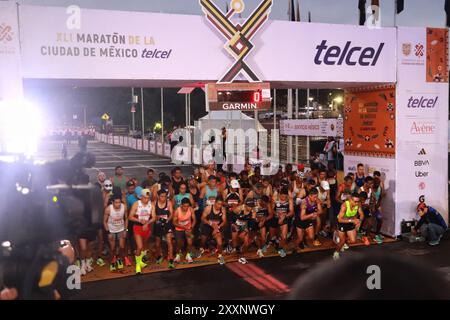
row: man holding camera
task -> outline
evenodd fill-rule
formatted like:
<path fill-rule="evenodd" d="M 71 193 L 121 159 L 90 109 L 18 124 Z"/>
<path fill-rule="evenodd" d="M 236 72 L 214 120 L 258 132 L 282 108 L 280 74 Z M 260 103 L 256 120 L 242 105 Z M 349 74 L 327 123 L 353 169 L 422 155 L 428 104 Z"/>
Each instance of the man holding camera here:
<path fill-rule="evenodd" d="M 416 226 L 412 229 L 412 233 L 415 234 L 419 233 L 427 240 L 429 245 L 434 246 L 439 244 L 441 239 L 447 228 L 447 226 L 443 218 L 437 210 L 432 207 L 425 204 L 425 202 L 421 202 L 417 207 L 417 211 L 420 217 L 420 219 Z"/>

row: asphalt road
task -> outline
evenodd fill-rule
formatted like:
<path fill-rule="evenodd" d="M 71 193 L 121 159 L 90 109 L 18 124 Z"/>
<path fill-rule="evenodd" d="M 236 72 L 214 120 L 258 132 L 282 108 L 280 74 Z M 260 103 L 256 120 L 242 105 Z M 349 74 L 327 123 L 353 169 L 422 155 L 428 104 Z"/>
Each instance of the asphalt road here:
<path fill-rule="evenodd" d="M 283 258 L 277 257 L 254 260 L 244 266 L 237 263 L 229 263 L 224 266 L 216 265 L 154 273 L 111 280 L 83 283 L 81 289 L 73 294 L 72 299 L 205 299 L 285 299 L 289 295 L 297 280 L 307 277 L 321 265 L 336 263 L 331 259 L 332 252 L 328 250 L 299 254 L 293 254 Z M 97 142 L 90 142 L 88 148 L 98 159 L 94 168 L 88 170 L 93 182 L 98 170 L 104 171 L 110 177 L 116 165 L 122 165 L 128 177 L 144 178 L 147 168 L 151 167 L 158 173 L 162 171 L 169 172 L 174 166 L 169 159 L 118 146 L 113 146 Z M 411 264 L 425 263 L 430 270 L 441 272 L 450 285 L 450 240 L 444 239 L 438 247 L 431 247 L 424 243 L 410 244 L 402 241 L 378 246 L 352 248 L 344 254 L 342 259 L 360 253 L 376 256 L 380 253 L 391 253 L 395 256 L 406 257 Z M 35 159 L 48 161 L 60 159 L 61 142 L 45 142 L 40 147 Z M 69 148 L 69 156 L 75 155 L 79 147 L 74 142 Z M 415 275 L 402 273 L 399 269 L 399 276 L 405 277 L 405 281 L 412 281 Z M 194 169 L 190 166 L 182 166 L 183 174 L 190 175 Z M 351 278 L 358 270 L 351 269 L 343 276 Z M 319 278 L 317 285 L 322 285 Z"/>
<path fill-rule="evenodd" d="M 88 146 L 88 151 L 96 156 L 96 163 L 94 168 L 86 170 L 90 177 L 92 182 L 95 182 L 98 171 L 102 171 L 106 173 L 107 177 L 112 177 L 114 174 L 114 168 L 119 165 L 123 167 L 126 176 L 130 178 L 136 178 L 140 181 L 146 178 L 146 173 L 148 168 L 152 168 L 156 171 L 155 178 L 162 170 L 170 175 L 170 171 L 176 166 L 170 162 L 170 159 L 159 156 L 120 146 L 111 145 L 95 141 L 89 141 Z M 63 141 L 42 141 L 35 156 L 36 160 L 50 161 L 61 159 L 61 151 Z M 73 141 L 68 147 L 68 156 L 69 158 L 76 154 L 79 150 L 77 142 Z M 189 165 L 180 165 L 183 175 L 187 176 L 193 174 L 193 167 Z"/>

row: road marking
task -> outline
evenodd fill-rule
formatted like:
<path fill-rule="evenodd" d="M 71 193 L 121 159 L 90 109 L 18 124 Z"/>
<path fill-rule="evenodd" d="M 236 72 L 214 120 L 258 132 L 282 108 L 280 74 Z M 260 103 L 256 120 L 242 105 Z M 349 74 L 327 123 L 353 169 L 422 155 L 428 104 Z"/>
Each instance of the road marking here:
<path fill-rule="evenodd" d="M 156 168 L 173 167 L 190 167 L 193 165 L 176 165 L 173 164 L 169 165 L 151 165 L 152 168 Z M 129 169 L 144 168 L 148 168 L 148 166 L 144 165 L 139 165 L 137 166 L 124 166 L 121 168 L 125 169 Z M 97 168 L 95 167 L 91 169 L 100 170 L 114 170 L 115 168 L 116 167 L 111 167 Z"/>
<path fill-rule="evenodd" d="M 100 164 L 115 163 L 133 162 L 169 162 L 170 164 L 170 159 L 152 159 L 148 160 L 142 159 L 138 159 L 134 160 L 123 160 L 105 161 L 96 161 L 96 164 Z"/>

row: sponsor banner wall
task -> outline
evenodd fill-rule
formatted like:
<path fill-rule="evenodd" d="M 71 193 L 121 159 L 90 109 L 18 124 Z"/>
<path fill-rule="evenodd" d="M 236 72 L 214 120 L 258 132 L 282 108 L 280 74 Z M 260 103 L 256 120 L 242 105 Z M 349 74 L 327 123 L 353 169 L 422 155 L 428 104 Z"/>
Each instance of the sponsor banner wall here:
<path fill-rule="evenodd" d="M 68 30 L 67 25 L 68 15 L 64 7 L 47 7 L 20 5 L 20 15 L 23 70 L 24 78 L 79 79 L 139 79 L 165 81 L 216 81 L 228 71 L 234 62 L 224 48 L 225 40 L 202 16 L 81 9 L 81 24 L 79 30 Z M 254 48 L 245 61 L 261 80 L 289 82 L 308 81 L 366 82 L 396 82 L 395 62 L 396 36 L 394 28 L 369 29 L 363 26 L 337 25 L 313 23 L 294 23 L 270 20 L 252 38 Z M 280 41 L 280 34 L 297 41 Z"/>
<path fill-rule="evenodd" d="M 397 221 L 395 215 L 395 204 L 394 200 L 396 193 L 396 177 L 395 173 L 396 167 L 396 160 L 391 158 L 386 158 L 368 157 L 348 155 L 346 154 L 344 158 L 344 170 L 345 174 L 352 172 L 356 172 L 357 163 L 363 163 L 365 166 L 365 174 L 373 176 L 373 171 L 380 171 L 385 188 L 386 194 L 382 201 L 382 218 L 383 220 L 382 233 L 392 236 L 397 235 L 396 230 Z"/>
<path fill-rule="evenodd" d="M 395 153 L 395 89 L 393 86 L 385 88 L 374 88 L 350 90 L 345 93 L 344 115 L 345 127 L 344 131 L 345 151 L 349 153 L 373 156 L 392 157 Z"/>
<path fill-rule="evenodd" d="M 339 136 L 343 136 L 343 119 L 298 119 L 294 120 L 280 120 L 280 134 L 284 135 L 299 136 L 322 136 L 326 137 L 331 136 L 335 137 Z"/>
<path fill-rule="evenodd" d="M 398 76 L 399 80 L 397 88 L 397 137 L 396 150 L 397 164 L 396 168 L 397 186 L 396 201 L 397 229 L 401 220 L 419 219 L 416 209 L 420 195 L 424 195 L 427 204 L 437 209 L 447 220 L 448 216 L 448 101 L 448 68 L 447 64 L 448 50 L 448 38 L 446 29 L 422 28 L 398 28 Z"/>
<path fill-rule="evenodd" d="M 17 5 L 14 1 L 2 1 L 0 4 L 0 100 L 5 99 L 19 99 L 23 96 L 23 92 L 20 44 L 19 45 L 20 37 L 17 16 L 18 18 Z"/>

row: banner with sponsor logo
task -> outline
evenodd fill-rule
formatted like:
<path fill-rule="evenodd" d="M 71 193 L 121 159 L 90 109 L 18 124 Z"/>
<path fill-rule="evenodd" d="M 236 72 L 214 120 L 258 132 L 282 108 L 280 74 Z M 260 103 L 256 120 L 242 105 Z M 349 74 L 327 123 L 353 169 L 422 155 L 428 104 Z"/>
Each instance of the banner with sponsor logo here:
<path fill-rule="evenodd" d="M 143 151 L 149 151 L 149 142 L 148 140 L 144 140 L 143 149 Z"/>
<path fill-rule="evenodd" d="M 138 150 L 142 150 L 142 148 L 143 144 L 142 139 L 136 139 L 136 147 L 134 147 Z"/>
<path fill-rule="evenodd" d="M 383 222 L 382 229 L 382 233 L 393 236 L 397 234 L 395 229 L 396 227 L 395 206 L 394 197 L 396 193 L 396 176 L 395 172 L 396 168 L 396 160 L 391 158 L 371 157 L 365 157 L 349 155 L 345 155 L 345 164 L 344 171 L 345 175 L 351 172 L 355 173 L 358 164 L 360 163 L 364 164 L 365 170 L 365 175 L 373 176 L 373 171 L 380 171 L 381 175 L 381 179 L 384 185 L 385 191 L 385 195 L 382 201 L 382 218 Z"/>
<path fill-rule="evenodd" d="M 334 137 L 343 136 L 343 119 L 298 119 L 294 120 L 280 120 L 280 135 L 303 136 L 322 136 L 326 137 L 330 136 Z"/>
<path fill-rule="evenodd" d="M 171 151 L 170 144 L 166 144 L 165 142 L 164 147 L 164 153 L 163 155 L 167 157 L 170 157 L 171 155 Z"/>
<path fill-rule="evenodd" d="M 229 54 L 225 52 L 223 37 L 217 32 L 213 32 L 208 21 L 202 16 L 138 12 L 111 11 L 81 8 L 79 29 L 69 29 L 67 24 L 75 18 L 62 7 L 46 7 L 19 5 L 20 17 L 23 70 L 25 78 L 76 79 L 134 80 L 141 79 L 171 82 L 189 81 L 216 82 L 231 68 Z M 302 81 L 375 82 L 396 82 L 395 63 L 396 28 L 382 28 L 370 29 L 359 26 L 310 23 L 294 23 L 270 20 L 252 38 L 253 47 L 245 62 L 261 81 L 281 81 L 285 83 Z M 297 41 L 279 41 L 281 35 Z"/>
<path fill-rule="evenodd" d="M 156 154 L 161 155 L 163 155 L 163 144 L 160 142 L 156 142 Z"/>
<path fill-rule="evenodd" d="M 17 4 L 12 1 L 2 1 L 0 4 L 0 100 L 5 99 L 20 99 L 23 95 L 23 90 L 22 75 L 19 36 Z"/>
<path fill-rule="evenodd" d="M 396 155 L 397 160 L 396 171 L 397 188 L 396 197 L 396 211 L 397 229 L 401 220 L 419 219 L 415 209 L 419 201 L 419 197 L 423 195 L 427 204 L 437 209 L 447 220 L 448 214 L 448 114 L 449 107 L 448 90 L 448 29 L 422 28 L 398 28 L 398 64 L 397 107 L 396 114 L 397 122 Z"/>
<path fill-rule="evenodd" d="M 365 88 L 350 90 L 345 92 L 344 119 L 345 125 L 344 132 L 345 150 L 346 154 L 358 154 L 364 156 L 371 156 L 392 157 L 395 153 L 395 148 L 394 144 L 395 140 L 395 86 L 390 87 L 374 88 Z"/>
<path fill-rule="evenodd" d="M 150 141 L 149 146 L 149 151 L 152 153 L 156 153 L 156 142 L 154 141 Z"/>

